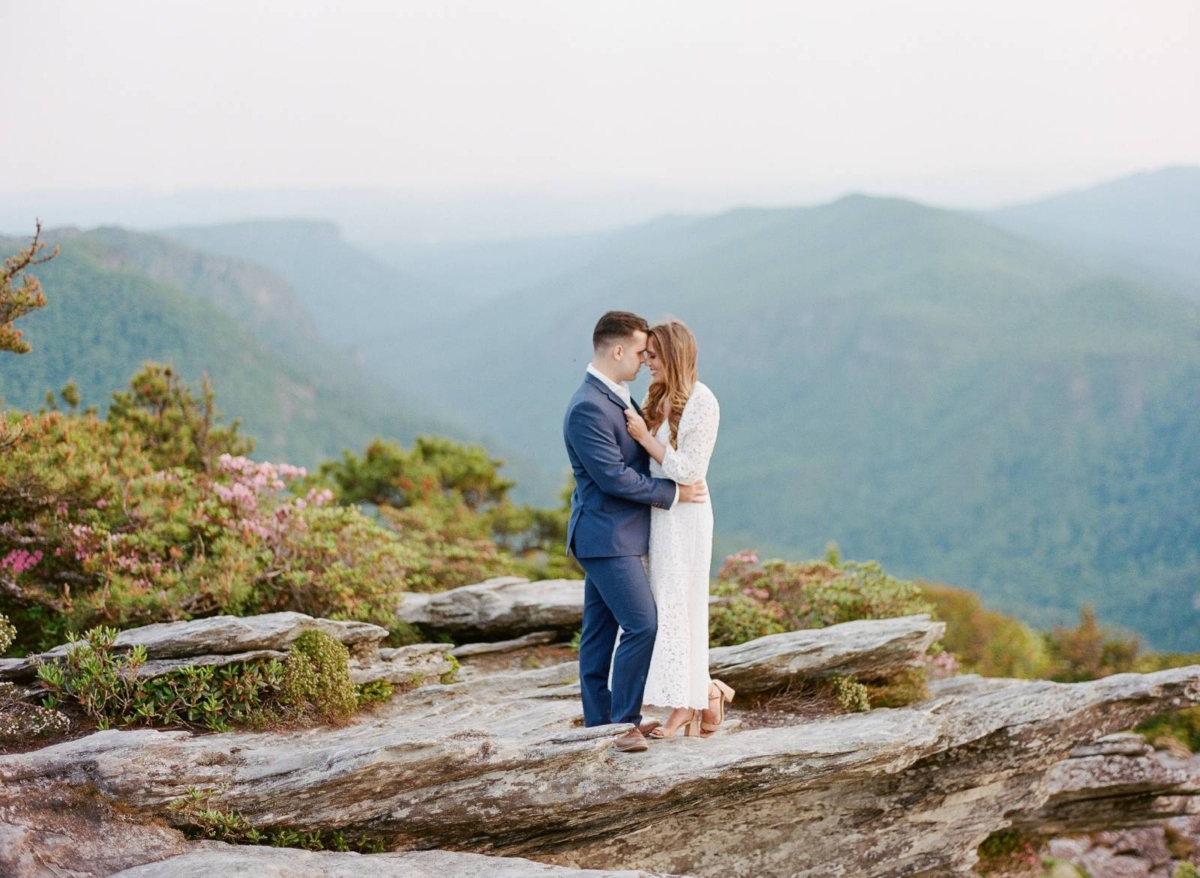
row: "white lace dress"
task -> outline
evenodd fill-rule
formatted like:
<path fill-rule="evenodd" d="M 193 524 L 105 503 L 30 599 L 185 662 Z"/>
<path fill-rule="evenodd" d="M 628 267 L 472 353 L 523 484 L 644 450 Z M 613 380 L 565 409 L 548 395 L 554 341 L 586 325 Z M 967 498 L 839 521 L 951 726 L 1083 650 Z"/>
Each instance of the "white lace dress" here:
<path fill-rule="evenodd" d="M 698 503 L 678 503 L 668 510 L 652 508 L 649 553 L 649 580 L 657 606 L 658 630 L 643 700 L 648 705 L 702 709 L 708 707 L 708 602 L 713 533 L 712 502 Z M 677 448 L 671 448 L 669 426 L 664 421 L 655 436 L 667 448 L 661 465 L 651 460 L 650 475 L 689 484 L 706 478 L 708 466 L 715 445 L 719 423 L 719 405 L 710 388 L 697 381 L 679 422 Z"/>

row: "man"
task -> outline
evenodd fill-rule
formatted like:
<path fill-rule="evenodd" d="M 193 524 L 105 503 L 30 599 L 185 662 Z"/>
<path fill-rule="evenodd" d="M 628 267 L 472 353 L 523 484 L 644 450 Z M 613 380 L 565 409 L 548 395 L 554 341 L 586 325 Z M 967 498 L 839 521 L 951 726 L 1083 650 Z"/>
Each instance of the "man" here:
<path fill-rule="evenodd" d="M 564 439 L 576 481 L 566 545 L 585 570 L 585 600 L 579 660 L 585 726 L 632 722 L 634 727 L 614 744 L 622 753 L 647 749 L 641 729 L 641 703 L 657 630 L 657 613 L 642 558 L 649 549 L 650 507 L 669 508 L 676 502 L 703 502 L 707 494 L 704 484 L 689 486 L 649 476 L 649 455 L 628 433 L 624 411 L 629 407 L 637 408 L 625 383 L 637 376 L 646 347 L 649 327 L 644 319 L 630 312 L 610 311 L 601 317 L 593 333 L 594 356 L 581 387 L 571 399 L 564 421 Z M 620 646 L 612 653 L 620 629 Z"/>

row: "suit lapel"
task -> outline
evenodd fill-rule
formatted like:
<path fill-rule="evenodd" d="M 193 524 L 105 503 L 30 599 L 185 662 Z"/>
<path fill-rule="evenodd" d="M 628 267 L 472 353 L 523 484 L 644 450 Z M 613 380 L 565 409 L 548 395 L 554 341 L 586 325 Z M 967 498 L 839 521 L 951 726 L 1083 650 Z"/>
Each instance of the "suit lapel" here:
<path fill-rule="evenodd" d="M 627 407 L 624 400 L 592 374 L 588 373 L 585 377 L 585 381 L 589 382 L 595 387 L 605 394 L 609 399 L 623 410 Z"/>

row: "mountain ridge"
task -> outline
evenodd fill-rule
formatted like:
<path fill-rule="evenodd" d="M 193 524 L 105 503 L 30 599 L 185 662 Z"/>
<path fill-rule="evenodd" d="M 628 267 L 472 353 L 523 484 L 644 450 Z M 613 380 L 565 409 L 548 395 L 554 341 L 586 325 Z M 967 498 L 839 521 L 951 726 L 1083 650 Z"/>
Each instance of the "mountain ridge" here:
<path fill-rule="evenodd" d="M 1200 435 L 1195 415 L 1172 420 L 1200 378 L 1200 309 L 1169 294 L 1101 272 L 1086 260 L 998 228 L 980 217 L 898 200 L 853 196 L 814 208 L 746 209 L 677 224 L 652 242 L 619 243 L 566 275 L 491 301 L 472 320 L 406 340 L 392 356 L 412 358 L 394 369 L 412 369 L 432 351 L 452 346 L 457 358 L 428 376 L 428 388 L 480 422 L 494 423 L 501 438 L 551 461 L 561 454 L 560 412 L 589 359 L 591 323 L 608 307 L 684 317 L 701 340 L 700 376 L 719 396 L 725 417 L 710 476 L 722 549 L 733 549 L 729 535 L 744 534 L 809 558 L 836 539 L 849 557 L 876 557 L 901 574 L 953 581 L 1042 626 L 1069 620 L 1090 590 L 1104 619 L 1119 621 L 1116 563 L 1101 544 L 1120 543 L 1149 566 L 1122 563 L 1121 577 L 1153 575 L 1146 601 L 1166 600 L 1191 619 L 1190 577 L 1200 572 L 1200 531 L 1188 520 L 1186 490 L 1178 486 L 1156 499 L 1139 486 L 1136 514 L 1114 499 L 1112 479 L 1092 477 L 1156 443 L 1169 421 L 1171 442 Z M 1136 521 L 1171 520 L 1175 558 L 1158 555 Z M 1160 646 L 1172 641 L 1171 624 L 1139 617 L 1138 627 Z M 1200 485 L 1198 468 L 1178 459 L 1165 465 L 1186 486 Z M 494 357 L 498 345 L 519 350 L 520 357 Z M 1133 467 L 1139 481 L 1161 476 Z M 519 405 L 521 418 L 505 418 Z"/>

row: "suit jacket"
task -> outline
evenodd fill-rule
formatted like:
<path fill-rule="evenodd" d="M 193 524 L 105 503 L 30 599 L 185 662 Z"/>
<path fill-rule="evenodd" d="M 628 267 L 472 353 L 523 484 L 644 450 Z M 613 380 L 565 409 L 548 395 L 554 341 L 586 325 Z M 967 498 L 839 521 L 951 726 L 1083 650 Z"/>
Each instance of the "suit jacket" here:
<path fill-rule="evenodd" d="M 650 507 L 669 508 L 676 498 L 676 482 L 649 476 L 649 455 L 628 433 L 624 402 L 600 380 L 589 374 L 571 400 L 564 419 L 564 439 L 575 479 L 567 539 L 568 548 L 579 558 L 610 557 L 647 554 L 649 546 Z"/>

